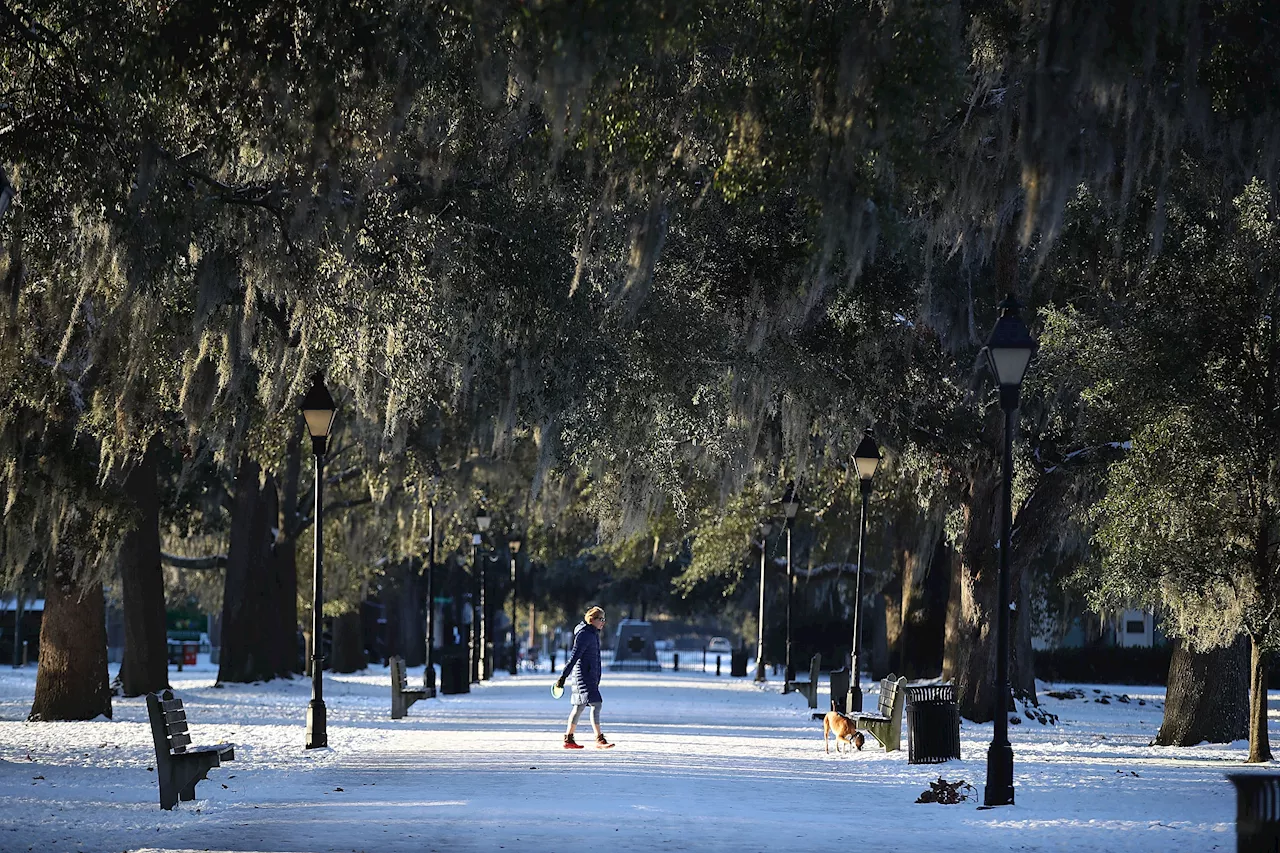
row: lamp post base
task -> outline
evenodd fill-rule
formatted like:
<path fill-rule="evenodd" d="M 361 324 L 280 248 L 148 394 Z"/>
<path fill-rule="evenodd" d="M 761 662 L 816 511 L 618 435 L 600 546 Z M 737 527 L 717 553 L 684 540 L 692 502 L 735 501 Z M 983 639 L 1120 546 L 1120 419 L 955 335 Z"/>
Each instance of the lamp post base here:
<path fill-rule="evenodd" d="M 855 683 L 851 683 L 846 699 L 846 714 L 851 714 L 863 711 L 863 695 L 859 685 Z"/>
<path fill-rule="evenodd" d="M 1013 752 L 1010 743 L 998 744 L 993 742 L 989 747 L 987 759 L 987 782 L 984 789 L 984 806 L 1014 805 L 1013 764 Z"/>
<path fill-rule="evenodd" d="M 323 747 L 327 747 L 326 709 L 323 700 L 311 700 L 308 705 L 306 723 L 306 749 Z"/>
<path fill-rule="evenodd" d="M 757 663 L 754 681 L 758 683 L 762 683 L 767 681 L 765 666 L 763 661 L 756 662 Z"/>

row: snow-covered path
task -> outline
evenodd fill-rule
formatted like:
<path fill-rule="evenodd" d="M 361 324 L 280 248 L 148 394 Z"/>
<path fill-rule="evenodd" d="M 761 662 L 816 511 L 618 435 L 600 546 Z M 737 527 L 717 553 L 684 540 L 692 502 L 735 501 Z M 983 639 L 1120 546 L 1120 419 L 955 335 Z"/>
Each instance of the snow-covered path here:
<path fill-rule="evenodd" d="M 1029 721 L 1012 727 L 1017 805 L 1000 809 L 914 804 L 937 776 L 973 782 L 980 803 L 991 727 L 962 723 L 962 760 L 940 765 L 908 765 L 906 749 L 885 754 L 870 739 L 863 753 L 825 755 L 818 724 L 800 695 L 781 695 L 776 678 L 766 685 L 697 673 L 604 673 L 604 728 L 617 749 L 566 751 L 560 746 L 567 701 L 550 699 L 550 675 L 499 676 L 468 695 L 417 702 L 404 720 L 389 720 L 389 673 L 377 667 L 353 676 L 325 675 L 330 748 L 303 750 L 307 680 L 213 688 L 213 671 L 205 667 L 170 675 L 189 711 L 195 744 L 234 741 L 237 757 L 197 786 L 197 799 L 168 813 L 159 810 L 151 740 L 142 699 L 115 700 L 115 720 L 56 724 L 24 723 L 34 690 L 34 668 L 0 673 L 0 851 L 411 851 L 582 850 L 654 851 L 899 850 L 1234 851 L 1234 792 L 1223 774 L 1243 769 L 1246 743 L 1171 750 L 1146 746 L 1160 723 L 1163 690 L 1114 688 L 1085 686 L 1079 699 L 1041 698 L 1060 719 L 1055 726 Z"/>

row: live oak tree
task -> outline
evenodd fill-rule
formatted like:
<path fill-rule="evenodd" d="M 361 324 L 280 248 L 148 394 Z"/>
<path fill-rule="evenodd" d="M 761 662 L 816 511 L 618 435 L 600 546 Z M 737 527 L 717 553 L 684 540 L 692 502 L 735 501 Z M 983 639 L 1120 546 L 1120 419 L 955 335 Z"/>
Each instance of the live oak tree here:
<path fill-rule="evenodd" d="M 48 416 L 101 451 L 90 467 L 127 470 L 157 433 L 207 443 L 247 506 L 230 526 L 253 533 L 246 555 L 293 542 L 268 541 L 274 502 L 302 492 L 296 451 L 270 439 L 314 368 L 324 368 L 361 426 L 363 486 L 372 503 L 393 500 L 407 455 L 440 449 L 437 425 L 447 423 L 455 458 L 502 456 L 521 435 L 537 437 L 532 492 L 561 464 L 589 474 L 607 525 L 624 532 L 669 509 L 682 518 L 703 494 L 734 493 L 763 471 L 823 465 L 847 452 L 866 423 L 880 422 L 900 447 L 933 454 L 966 521 L 959 544 L 972 656 L 956 665 L 966 715 L 990 715 L 990 642 L 977 628 L 991 610 L 999 416 L 987 398 L 962 395 L 984 323 L 1004 290 L 1027 288 L 1058 234 L 1067 200 L 1084 181 L 1115 211 L 1163 176 L 1209 113 L 1226 119 L 1224 158 L 1269 147 L 1264 26 L 1233 39 L 1254 5 L 1181 2 L 1132 11 L 1071 5 L 637 3 L 569 11 L 556 5 L 477 2 L 462 4 L 225 4 L 211 7 L 105 8 L 86 18 L 56 1 L 4 12 L 4 64 L 24 83 L 3 101 L 24 226 L 7 234 L 7 281 L 45 337 L 18 345 L 4 381 L 27 382 L 26 368 L 63 350 L 87 354 L 54 394 L 15 395 L 13 459 L 40 459 L 27 428 Z M 351 559 L 362 566 L 405 547 L 364 541 Z M 912 432 L 911 421 L 929 415 L 951 429 Z M 402 538 L 412 523 L 377 527 L 382 538 Z M 910 399 L 927 386 L 934 407 Z"/>
<path fill-rule="evenodd" d="M 1277 561 L 1273 487 L 1277 434 L 1273 414 L 1279 343 L 1274 325 L 1276 252 L 1274 196 L 1257 180 L 1231 192 L 1229 184 L 1203 181 L 1204 171 L 1190 162 L 1176 183 L 1176 202 L 1167 205 L 1162 255 L 1142 266 L 1143 274 L 1105 320 L 1086 321 L 1078 314 L 1064 316 L 1061 331 L 1079 330 L 1080 361 L 1095 379 L 1090 392 L 1101 415 L 1132 427 L 1132 447 L 1106 474 L 1106 494 L 1089 512 L 1098 554 L 1087 579 L 1098 604 L 1141 602 L 1167 613 L 1169 629 L 1193 652 L 1232 646 L 1243 631 L 1251 643 L 1249 733 L 1251 762 L 1271 756 L 1266 727 L 1266 655 L 1276 644 Z"/>

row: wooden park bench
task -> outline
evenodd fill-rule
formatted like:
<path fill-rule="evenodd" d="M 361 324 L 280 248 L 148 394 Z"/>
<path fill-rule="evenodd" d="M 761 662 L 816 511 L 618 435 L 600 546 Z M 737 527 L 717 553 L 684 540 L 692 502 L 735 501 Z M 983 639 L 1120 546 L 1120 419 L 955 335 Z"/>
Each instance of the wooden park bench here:
<path fill-rule="evenodd" d="M 806 696 L 810 709 L 817 708 L 817 694 L 820 669 L 821 655 L 815 652 L 811 661 L 808 681 L 793 680 L 786 683 L 784 692 L 796 691 Z"/>
<path fill-rule="evenodd" d="M 891 674 L 880 681 L 880 694 L 876 712 L 857 712 L 847 715 L 853 721 L 856 728 L 865 729 L 883 746 L 886 752 L 900 750 L 903 712 L 904 708 L 906 677 L 896 678 Z"/>
<path fill-rule="evenodd" d="M 168 690 L 160 694 L 147 694 L 146 700 L 156 753 L 156 768 L 159 781 L 160 803 L 163 810 L 171 810 L 179 800 L 190 801 L 195 799 L 195 787 L 198 781 L 206 779 L 208 770 L 220 766 L 222 762 L 234 760 L 234 744 L 222 743 L 216 745 L 192 747 L 183 703 Z"/>
<path fill-rule="evenodd" d="M 398 656 L 393 656 L 389 659 L 391 682 L 391 719 L 399 719 L 405 717 L 410 706 L 420 699 L 430 698 L 426 689 L 409 689 L 408 685 L 404 660 Z"/>

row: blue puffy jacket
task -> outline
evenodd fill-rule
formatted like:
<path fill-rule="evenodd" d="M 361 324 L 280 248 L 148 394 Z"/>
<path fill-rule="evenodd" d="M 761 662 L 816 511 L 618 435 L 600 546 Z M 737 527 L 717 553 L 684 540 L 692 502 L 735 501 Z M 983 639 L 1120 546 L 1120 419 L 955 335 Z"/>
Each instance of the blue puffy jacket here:
<path fill-rule="evenodd" d="M 571 703 L 577 705 L 584 705 L 602 702 L 599 686 L 602 671 L 600 655 L 600 637 L 599 630 L 583 621 L 576 626 L 572 651 L 561 676 L 572 686 Z M 572 674 L 572 682 L 568 681 Z"/>

